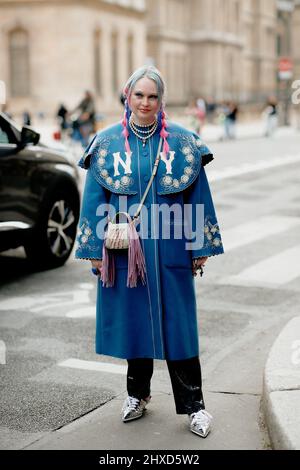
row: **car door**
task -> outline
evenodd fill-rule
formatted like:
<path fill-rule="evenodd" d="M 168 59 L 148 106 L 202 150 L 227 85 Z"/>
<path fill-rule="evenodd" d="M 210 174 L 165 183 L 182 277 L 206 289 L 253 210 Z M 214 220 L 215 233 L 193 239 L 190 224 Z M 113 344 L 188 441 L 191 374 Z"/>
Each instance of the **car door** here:
<path fill-rule="evenodd" d="M 0 115 L 0 230 L 25 229 L 30 227 L 33 224 L 30 205 L 30 199 L 31 187 L 30 183 L 31 173 L 31 159 L 26 149 L 22 150 L 18 149 L 18 139 L 13 129 L 5 118 Z"/>

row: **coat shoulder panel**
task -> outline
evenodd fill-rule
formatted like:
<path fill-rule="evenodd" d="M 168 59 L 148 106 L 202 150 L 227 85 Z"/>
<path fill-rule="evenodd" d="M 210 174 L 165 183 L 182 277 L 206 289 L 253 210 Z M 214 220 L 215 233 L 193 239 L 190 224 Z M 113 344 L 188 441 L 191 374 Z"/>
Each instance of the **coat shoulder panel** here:
<path fill-rule="evenodd" d="M 192 142 L 192 145 L 195 145 L 197 149 L 200 153 L 202 158 L 201 161 L 203 167 L 205 165 L 214 159 L 213 155 L 211 151 L 199 135 L 194 132 L 188 130 L 179 124 L 173 122 L 169 122 L 168 129 L 167 129 L 170 134 L 170 136 L 175 135 L 179 136 L 179 138 L 188 139 Z"/>
<path fill-rule="evenodd" d="M 181 192 L 188 188 L 198 177 L 201 167 L 213 159 L 212 153 L 198 135 L 190 131 L 175 123 L 171 122 L 168 125 L 167 130 L 169 133 L 168 141 L 170 148 L 170 152 L 169 159 L 163 160 L 160 164 L 158 175 L 158 194 L 163 195 Z"/>
<path fill-rule="evenodd" d="M 95 179 L 105 188 L 114 193 L 127 195 L 136 194 L 137 190 L 135 186 L 135 182 L 131 175 L 132 174 L 131 163 L 131 155 L 126 155 L 126 161 L 122 160 L 120 153 L 120 148 L 124 148 L 124 139 L 122 135 L 122 125 L 118 123 L 111 126 L 97 133 L 85 151 L 83 156 L 78 164 L 81 168 L 90 169 Z"/>

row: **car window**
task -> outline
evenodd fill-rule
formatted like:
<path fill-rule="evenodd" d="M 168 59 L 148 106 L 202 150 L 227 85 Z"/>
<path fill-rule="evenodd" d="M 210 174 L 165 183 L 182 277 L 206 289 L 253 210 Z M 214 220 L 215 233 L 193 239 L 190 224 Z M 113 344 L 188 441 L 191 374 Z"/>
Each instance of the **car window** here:
<path fill-rule="evenodd" d="M 4 144 L 9 143 L 9 139 L 7 134 L 0 126 L 0 144 Z"/>

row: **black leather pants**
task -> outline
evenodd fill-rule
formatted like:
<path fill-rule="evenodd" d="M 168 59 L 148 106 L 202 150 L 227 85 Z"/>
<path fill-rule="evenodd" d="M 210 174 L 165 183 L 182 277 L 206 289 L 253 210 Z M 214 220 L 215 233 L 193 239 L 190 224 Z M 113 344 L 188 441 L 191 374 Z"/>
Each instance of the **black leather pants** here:
<path fill-rule="evenodd" d="M 171 381 L 174 397 L 176 410 L 177 414 L 190 414 L 205 408 L 202 392 L 202 382 L 200 361 L 198 357 L 194 357 L 188 359 L 172 361 L 166 360 Z M 128 360 L 127 385 L 128 395 L 141 399 L 147 398 L 150 394 L 150 387 L 153 370 L 153 359 L 142 358 Z"/>

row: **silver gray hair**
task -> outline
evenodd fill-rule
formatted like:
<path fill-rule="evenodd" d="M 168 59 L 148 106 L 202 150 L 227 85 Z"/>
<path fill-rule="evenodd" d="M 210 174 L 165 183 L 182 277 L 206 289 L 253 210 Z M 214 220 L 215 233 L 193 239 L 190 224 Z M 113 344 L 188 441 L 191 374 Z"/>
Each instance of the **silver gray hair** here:
<path fill-rule="evenodd" d="M 126 97 L 130 97 L 131 94 L 137 82 L 142 78 L 146 77 L 154 81 L 157 87 L 158 100 L 160 105 L 163 104 L 165 92 L 166 90 L 166 86 L 161 74 L 157 68 L 152 65 L 144 65 L 136 70 L 129 78 L 124 88 L 123 92 Z"/>

